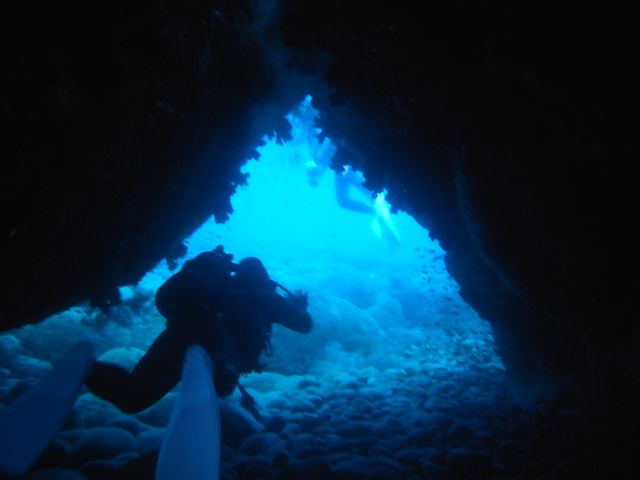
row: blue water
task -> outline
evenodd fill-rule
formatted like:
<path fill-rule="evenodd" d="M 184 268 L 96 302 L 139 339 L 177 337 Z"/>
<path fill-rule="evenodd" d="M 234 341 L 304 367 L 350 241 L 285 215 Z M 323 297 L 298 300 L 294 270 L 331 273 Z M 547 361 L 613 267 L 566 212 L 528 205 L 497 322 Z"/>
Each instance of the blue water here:
<path fill-rule="evenodd" d="M 486 367 L 504 368 L 494 349 L 490 325 L 479 317 L 458 295 L 459 287 L 446 270 L 443 250 L 411 216 L 403 212 L 392 214 L 382 192 L 377 194 L 355 186 L 349 192 L 350 197 L 363 204 L 372 204 L 371 214 L 341 208 L 336 198 L 336 172 L 328 168 L 313 168 L 329 160 L 317 158 L 331 149 L 312 121 L 318 114 L 308 96 L 288 118 L 292 126 L 292 139 L 286 143 L 267 136 L 258 150 L 258 158 L 249 160 L 241 170 L 248 175 L 247 185 L 239 187 L 232 199 L 233 214 L 228 222 L 218 225 L 212 217 L 187 240 L 186 260 L 221 243 L 238 260 L 246 256 L 255 256 L 262 259 L 271 276 L 291 290 L 302 289 L 309 293 L 310 309 L 315 321 L 314 333 L 305 337 L 282 330 L 273 336 L 278 355 L 271 363 L 273 369 L 302 372 L 319 364 L 330 371 L 339 369 L 341 355 L 360 368 L 415 368 L 417 364 L 450 369 L 464 368 L 471 362 Z M 171 273 L 163 262 L 140 282 L 140 287 L 154 291 Z M 331 358 L 337 365 L 330 367 L 324 363 Z"/>
<path fill-rule="evenodd" d="M 443 248 L 411 216 L 402 212 L 393 213 L 382 192 L 369 192 L 362 186 L 367 172 L 354 172 L 348 199 L 364 208 L 356 210 L 341 207 L 336 185 L 343 173 L 325 167 L 336 149 L 313 124 L 317 113 L 308 97 L 288 117 L 292 125 L 292 139 L 286 142 L 266 136 L 256 158 L 248 160 L 242 169 L 249 177 L 232 198 L 233 212 L 228 222 L 219 225 L 212 217 L 186 240 L 187 254 L 178 264 L 220 244 L 238 260 L 246 256 L 260 257 L 273 278 L 291 290 L 307 290 L 314 328 L 311 334 L 298 334 L 275 326 L 272 340 L 274 355 L 266 361 L 267 371 L 242 379 L 269 424 L 259 425 L 238 407 L 238 393 L 223 401 L 223 459 L 228 473 L 254 461 L 270 461 L 279 453 L 303 466 L 306 456 L 320 457 L 331 469 L 366 476 L 379 472 L 401 472 L 400 479 L 470 459 L 486 463 L 489 445 L 456 457 L 455 448 L 469 447 L 467 432 L 489 431 L 495 408 L 507 408 L 504 368 L 494 346 L 490 325 L 459 297 L 459 287 L 445 269 Z M 165 325 L 153 304 L 154 291 L 173 273 L 164 260 L 137 284 L 120 288 L 125 303 L 106 314 L 82 304 L 36 325 L 24 327 L 2 337 L 13 353 L 0 358 L 0 400 L 7 404 L 50 369 L 50 363 L 78 340 L 93 341 L 102 357 L 131 367 Z M 157 447 L 176 395 L 172 393 L 150 410 L 130 417 L 90 394 L 83 392 L 76 405 L 73 419 L 56 440 L 71 452 L 76 466 L 96 458 L 107 460 L 114 468 Z M 433 453 L 447 444 L 449 453 Z M 316 454 L 304 453 L 309 447 L 318 449 Z"/>

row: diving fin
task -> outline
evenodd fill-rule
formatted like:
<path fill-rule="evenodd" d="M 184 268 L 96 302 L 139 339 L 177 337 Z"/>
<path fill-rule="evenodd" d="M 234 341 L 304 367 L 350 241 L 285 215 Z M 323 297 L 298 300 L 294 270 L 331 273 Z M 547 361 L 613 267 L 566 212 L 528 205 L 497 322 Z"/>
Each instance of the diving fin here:
<path fill-rule="evenodd" d="M 387 242 L 392 246 L 398 246 L 400 243 L 400 236 L 392 218 L 388 203 L 386 201 L 386 191 L 384 191 L 377 195 L 374 204 L 375 217 L 374 222 L 375 223 L 372 227 L 378 238 L 382 238 L 383 234 L 385 237 Z"/>
<path fill-rule="evenodd" d="M 47 375 L 15 401 L 0 411 L 0 474 L 12 476 L 24 474 L 38 458 L 49 444 L 70 413 L 77 397 L 93 363 L 94 357 L 94 347 L 86 342 L 79 342 L 71 348 Z"/>
<path fill-rule="evenodd" d="M 155 480 L 173 480 L 182 478 L 192 480 L 218 480 L 220 469 L 220 424 L 218 398 L 212 381 L 213 371 L 212 361 L 204 349 L 198 345 L 192 345 L 187 348 L 178 398 L 171 415 L 160 450 L 155 473 Z"/>

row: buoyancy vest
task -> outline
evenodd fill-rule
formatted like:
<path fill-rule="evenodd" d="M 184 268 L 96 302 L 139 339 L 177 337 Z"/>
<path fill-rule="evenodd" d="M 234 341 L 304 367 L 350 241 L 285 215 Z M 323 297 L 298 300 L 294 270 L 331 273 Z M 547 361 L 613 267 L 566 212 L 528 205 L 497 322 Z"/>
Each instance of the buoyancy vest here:
<path fill-rule="evenodd" d="M 218 246 L 215 250 L 204 252 L 184 264 L 180 271 L 168 279 L 157 291 L 155 300 L 157 309 L 167 320 L 168 327 L 178 321 L 185 321 L 205 315 L 207 306 L 213 298 L 230 285 L 231 275 L 233 268 L 232 255 L 225 253 L 222 246 Z"/>
<path fill-rule="evenodd" d="M 211 299 L 223 295 L 224 290 L 230 288 L 234 266 L 231 255 L 224 252 L 221 245 L 214 250 L 205 252 L 186 262 L 178 273 L 169 278 L 157 291 L 155 300 L 157 309 L 167 319 L 167 328 L 191 328 L 194 323 L 220 321 L 224 324 L 217 332 L 232 336 L 236 344 L 240 372 L 245 373 L 260 369 L 260 356 L 265 349 L 269 357 L 271 352 L 270 336 L 271 332 L 271 325 L 263 316 L 261 312 L 255 311 L 255 305 L 249 304 L 237 305 L 228 312 L 212 312 L 207 309 Z"/>

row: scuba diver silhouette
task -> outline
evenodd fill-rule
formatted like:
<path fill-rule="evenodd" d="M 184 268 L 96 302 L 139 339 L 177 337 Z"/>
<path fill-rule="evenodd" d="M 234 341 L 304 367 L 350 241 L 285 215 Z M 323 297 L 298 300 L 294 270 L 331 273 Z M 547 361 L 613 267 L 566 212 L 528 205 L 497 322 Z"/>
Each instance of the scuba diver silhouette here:
<path fill-rule="evenodd" d="M 130 373 L 120 366 L 100 361 L 96 361 L 85 383 L 94 394 L 112 403 L 124 412 L 133 413 L 147 408 L 162 398 L 180 381 L 183 362 L 188 346 L 195 344 L 201 345 L 213 361 L 214 387 L 219 396 L 229 396 L 238 384 L 239 376 L 254 371 L 261 372 L 260 356 L 264 352 L 269 356 L 271 352 L 270 336 L 272 324 L 276 323 L 300 333 L 309 333 L 312 328 L 312 319 L 307 310 L 308 300 L 306 292 L 292 293 L 271 279 L 261 261 L 253 257 L 246 258 L 237 263 L 232 263 L 232 255 L 226 254 L 221 245 L 214 250 L 202 253 L 184 264 L 180 271 L 168 279 L 156 292 L 156 306 L 167 321 L 166 328 L 158 337 Z M 275 292 L 279 287 L 286 292 L 286 297 Z"/>
<path fill-rule="evenodd" d="M 338 206 L 346 210 L 371 215 L 372 219 L 371 227 L 375 235 L 382 240 L 391 248 L 397 248 L 400 244 L 399 233 L 394 225 L 388 205 L 385 201 L 386 192 L 375 195 L 364 186 L 365 178 L 362 172 L 353 169 L 349 163 L 342 159 L 342 171 L 333 172 L 331 168 L 332 160 L 338 153 L 338 149 L 326 136 L 321 143 L 314 139 L 308 141 L 311 147 L 311 159 L 304 164 L 305 169 L 311 186 L 316 188 L 320 183 L 320 178 L 329 172 L 335 177 L 335 196 Z M 342 152 L 341 157 L 350 156 Z"/>
<path fill-rule="evenodd" d="M 272 324 L 277 323 L 301 333 L 312 331 L 312 320 L 307 310 L 307 293 L 300 291 L 292 293 L 271 279 L 261 261 L 253 256 L 234 264 L 231 256 L 220 246 L 186 262 L 180 271 L 168 279 L 156 292 L 156 307 L 167 320 L 166 327 L 130 373 L 122 367 L 94 359 L 94 346 L 82 340 L 72 347 L 43 379 L 0 412 L 0 478 L 24 475 L 42 453 L 68 416 L 84 383 L 92 392 L 127 413 L 134 413 L 150 407 L 171 390 L 181 380 L 181 388 L 160 450 L 155 480 L 214 478 L 219 467 L 220 432 L 217 396 L 228 396 L 238 385 L 242 394 L 241 405 L 259 421 L 263 421 L 252 398 L 238 382 L 239 375 L 261 370 L 260 354 L 271 350 L 270 337 Z M 287 297 L 276 294 L 277 288 L 284 290 Z"/>

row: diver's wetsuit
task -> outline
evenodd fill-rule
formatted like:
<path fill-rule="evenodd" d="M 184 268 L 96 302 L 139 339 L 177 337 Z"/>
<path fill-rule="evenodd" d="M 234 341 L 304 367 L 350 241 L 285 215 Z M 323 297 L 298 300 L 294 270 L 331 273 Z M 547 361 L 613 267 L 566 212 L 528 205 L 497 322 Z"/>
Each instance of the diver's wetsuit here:
<path fill-rule="evenodd" d="M 167 328 L 159 335 L 131 373 L 116 365 L 98 361 L 86 383 L 93 393 L 111 402 L 124 412 L 133 413 L 147 408 L 159 400 L 175 386 L 180 379 L 185 353 L 188 346 L 195 343 L 203 345 L 215 363 L 214 382 L 218 395 L 226 396 L 232 393 L 241 373 L 247 373 L 259 367 L 259 357 L 265 346 L 274 322 L 301 333 L 309 332 L 312 327 L 312 321 L 308 311 L 291 300 L 275 293 L 275 286 L 255 285 L 247 286 L 236 282 L 222 289 L 215 285 L 206 285 L 202 275 L 193 275 L 184 268 L 172 277 L 157 291 L 156 300 L 157 307 L 167 318 Z"/>

